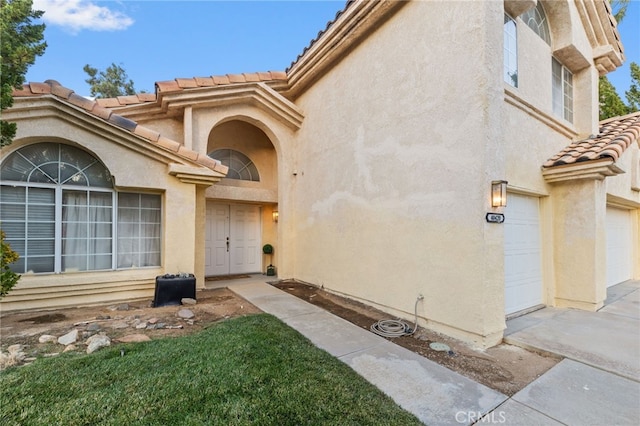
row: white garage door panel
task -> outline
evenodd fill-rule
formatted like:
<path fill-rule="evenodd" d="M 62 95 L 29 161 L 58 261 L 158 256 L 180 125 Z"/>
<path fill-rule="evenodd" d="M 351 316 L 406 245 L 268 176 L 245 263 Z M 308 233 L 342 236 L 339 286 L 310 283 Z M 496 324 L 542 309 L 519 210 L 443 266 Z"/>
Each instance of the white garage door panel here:
<path fill-rule="evenodd" d="M 505 313 L 509 314 L 541 304 L 543 300 L 542 295 L 542 281 L 541 258 L 539 205 L 539 198 L 513 194 L 508 194 L 508 205 L 505 211 L 505 241 L 504 245 L 505 255 Z"/>
<path fill-rule="evenodd" d="M 607 265 L 607 286 L 611 286 L 632 278 L 632 219 L 630 211 L 611 207 L 608 206 L 606 220 L 606 239 L 607 245 L 606 249 Z"/>

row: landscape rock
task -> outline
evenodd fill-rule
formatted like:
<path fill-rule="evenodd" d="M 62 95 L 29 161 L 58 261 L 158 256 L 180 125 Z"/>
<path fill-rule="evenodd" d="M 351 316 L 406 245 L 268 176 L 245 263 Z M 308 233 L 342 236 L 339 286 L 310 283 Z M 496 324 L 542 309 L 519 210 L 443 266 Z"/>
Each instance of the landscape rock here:
<path fill-rule="evenodd" d="M 77 350 L 77 346 L 75 344 L 71 344 L 67 346 L 66 346 L 64 350 L 63 349 L 63 353 Z"/>
<path fill-rule="evenodd" d="M 180 309 L 177 314 L 178 317 L 185 319 L 190 319 L 194 317 L 196 315 L 189 309 Z"/>
<path fill-rule="evenodd" d="M 66 346 L 76 342 L 77 341 L 79 332 L 78 329 L 75 329 L 58 338 L 57 340 L 59 344 Z"/>
<path fill-rule="evenodd" d="M 105 335 L 100 334 L 90 337 L 85 343 L 88 345 L 86 353 L 90 354 L 106 346 L 110 346 L 111 342 L 110 338 Z"/>
<path fill-rule="evenodd" d="M 130 309 L 129 304 L 125 303 L 124 303 L 116 306 L 114 310 L 121 311 L 127 311 Z"/>
<path fill-rule="evenodd" d="M 135 328 L 138 329 L 143 329 L 147 328 L 147 324 L 148 325 L 146 321 L 143 321 L 136 324 L 135 323 Z"/>
<path fill-rule="evenodd" d="M 129 323 L 125 321 L 116 321 L 111 324 L 111 327 L 114 329 L 125 329 L 130 327 Z"/>
<path fill-rule="evenodd" d="M 182 298 L 181 301 L 182 304 L 185 305 L 194 305 L 197 303 L 196 299 L 190 298 Z"/>
<path fill-rule="evenodd" d="M 57 342 L 58 338 L 57 337 L 52 335 L 44 334 L 45 335 L 41 335 L 38 340 L 40 344 L 41 343 L 53 343 Z"/>
<path fill-rule="evenodd" d="M 95 332 L 100 331 L 101 327 L 98 323 L 92 323 L 87 326 L 87 331 L 91 331 Z"/>
<path fill-rule="evenodd" d="M 146 335 L 142 334 L 133 334 L 125 336 L 124 336 L 118 339 L 119 342 L 126 343 L 142 342 L 151 341 L 151 338 Z"/>
<path fill-rule="evenodd" d="M 159 320 L 159 319 L 154 317 L 154 318 L 149 319 L 147 322 L 150 324 L 156 324 Z"/>

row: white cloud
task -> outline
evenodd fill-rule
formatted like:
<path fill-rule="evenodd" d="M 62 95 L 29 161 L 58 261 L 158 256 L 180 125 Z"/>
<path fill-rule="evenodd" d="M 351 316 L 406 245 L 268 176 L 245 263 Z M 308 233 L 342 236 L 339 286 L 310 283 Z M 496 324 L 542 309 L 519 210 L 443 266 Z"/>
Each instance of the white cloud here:
<path fill-rule="evenodd" d="M 56 25 L 61 27 L 75 34 L 83 30 L 98 31 L 113 31 L 124 30 L 134 23 L 133 19 L 121 12 L 109 9 L 108 7 L 98 5 L 91 1 L 83 0 L 33 0 L 33 10 L 41 10 L 45 12 L 42 18 L 47 24 Z"/>

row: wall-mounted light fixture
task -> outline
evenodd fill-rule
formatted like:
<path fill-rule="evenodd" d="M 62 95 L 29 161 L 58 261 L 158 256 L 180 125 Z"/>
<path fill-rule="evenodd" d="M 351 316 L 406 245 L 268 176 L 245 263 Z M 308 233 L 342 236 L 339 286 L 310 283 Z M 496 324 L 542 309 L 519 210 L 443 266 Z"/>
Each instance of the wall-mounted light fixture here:
<path fill-rule="evenodd" d="M 503 180 L 497 181 L 491 181 L 491 199 L 492 197 L 491 205 L 494 207 L 505 207 L 507 204 L 507 186 L 508 182 Z"/>
<path fill-rule="evenodd" d="M 272 213 L 273 221 L 277 223 L 278 222 L 279 214 L 277 210 L 274 210 Z"/>

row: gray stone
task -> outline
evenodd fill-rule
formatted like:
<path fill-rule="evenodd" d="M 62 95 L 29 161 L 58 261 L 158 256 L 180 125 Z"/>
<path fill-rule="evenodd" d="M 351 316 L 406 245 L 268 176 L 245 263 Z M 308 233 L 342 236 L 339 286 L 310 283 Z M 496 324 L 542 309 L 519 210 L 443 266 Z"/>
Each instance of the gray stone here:
<path fill-rule="evenodd" d="M 17 354 L 24 351 L 24 346 L 20 344 L 15 344 L 8 347 L 7 350 L 10 354 Z"/>
<path fill-rule="evenodd" d="M 164 329 L 165 327 L 165 323 L 157 323 L 156 326 L 157 329 Z"/>
<path fill-rule="evenodd" d="M 185 305 L 194 305 L 197 303 L 196 299 L 190 298 L 182 298 L 181 301 L 182 304 Z"/>
<path fill-rule="evenodd" d="M 130 327 L 129 323 L 125 321 L 116 321 L 111 324 L 113 329 L 125 329 Z"/>
<path fill-rule="evenodd" d="M 90 354 L 106 346 L 110 346 L 111 342 L 110 338 L 105 335 L 100 334 L 90 337 L 86 342 L 87 346 L 87 354 Z"/>
<path fill-rule="evenodd" d="M 76 342 L 78 338 L 79 332 L 77 329 L 75 329 L 62 336 L 57 339 L 58 343 L 65 346 Z"/>
<path fill-rule="evenodd" d="M 138 329 L 145 329 L 148 325 L 146 321 L 142 321 L 135 325 L 135 328 Z"/>
<path fill-rule="evenodd" d="M 177 314 L 178 317 L 186 319 L 190 319 L 194 317 L 196 315 L 189 309 L 180 309 Z"/>
<path fill-rule="evenodd" d="M 38 343 L 53 343 L 57 342 L 58 338 L 56 336 L 50 335 L 45 334 L 40 336 L 38 341 L 40 342 Z"/>
<path fill-rule="evenodd" d="M 87 326 L 87 331 L 91 331 L 95 332 L 100 331 L 101 327 L 98 323 L 92 323 Z"/>

